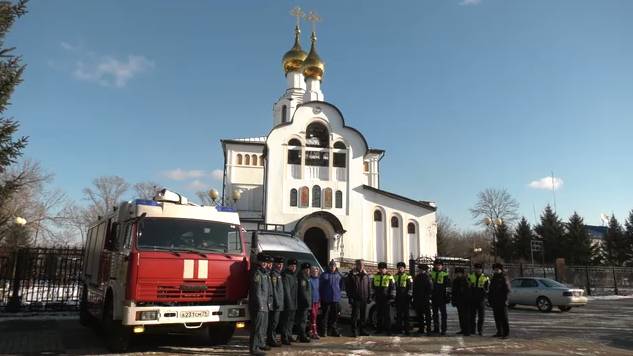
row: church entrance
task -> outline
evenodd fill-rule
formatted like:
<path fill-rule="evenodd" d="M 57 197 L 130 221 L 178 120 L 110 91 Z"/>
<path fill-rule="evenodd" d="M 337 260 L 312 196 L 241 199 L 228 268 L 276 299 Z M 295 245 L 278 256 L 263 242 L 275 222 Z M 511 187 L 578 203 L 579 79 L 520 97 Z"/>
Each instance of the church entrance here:
<path fill-rule="evenodd" d="M 323 230 L 317 227 L 312 227 L 307 229 L 303 237 L 303 239 L 306 244 L 310 249 L 315 256 L 317 260 L 325 269 L 329 261 L 329 255 L 328 240 Z"/>

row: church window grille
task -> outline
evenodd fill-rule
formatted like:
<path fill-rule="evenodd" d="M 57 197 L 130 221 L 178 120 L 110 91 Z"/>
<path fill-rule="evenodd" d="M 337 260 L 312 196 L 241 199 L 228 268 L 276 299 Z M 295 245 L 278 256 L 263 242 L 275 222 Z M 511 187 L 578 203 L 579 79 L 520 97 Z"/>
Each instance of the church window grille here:
<path fill-rule="evenodd" d="M 306 157 L 305 164 L 309 166 L 316 166 L 325 167 L 329 166 L 329 154 L 328 152 L 316 151 L 306 151 Z"/>
<path fill-rule="evenodd" d="M 382 212 L 379 210 L 375 210 L 374 213 L 374 221 L 382 221 Z"/>
<path fill-rule="evenodd" d="M 242 165 L 243 163 L 243 159 L 241 154 L 237 154 L 237 165 Z"/>
<path fill-rule="evenodd" d="M 250 155 L 246 154 L 244 157 L 244 164 L 246 165 L 250 165 Z"/>
<path fill-rule="evenodd" d="M 299 165 L 301 164 L 302 155 L 301 148 L 300 150 L 301 143 L 298 139 L 294 138 L 289 140 L 288 145 L 289 146 L 288 153 L 288 164 L 292 164 Z"/>
<path fill-rule="evenodd" d="M 337 190 L 335 194 L 335 207 L 340 209 L 341 208 L 343 207 L 343 195 L 342 191 L 338 190 Z"/>
<path fill-rule="evenodd" d="M 288 146 L 301 146 L 301 142 L 298 139 L 294 138 L 292 139 L 290 139 L 288 143 Z"/>
<path fill-rule="evenodd" d="M 258 159 L 257 155 L 253 154 L 252 157 L 252 165 L 257 166 L 258 164 Z"/>
<path fill-rule="evenodd" d="M 345 149 L 347 148 L 345 144 L 343 142 L 339 141 L 337 141 L 334 145 L 333 147 L 336 149 Z"/>
<path fill-rule="evenodd" d="M 399 226 L 399 219 L 395 216 L 391 218 L 391 227 L 394 228 L 398 228 Z"/>
<path fill-rule="evenodd" d="M 331 209 L 332 207 L 332 189 L 330 188 L 325 188 L 323 192 L 323 207 L 327 209 Z"/>
<path fill-rule="evenodd" d="M 410 234 L 415 234 L 415 229 L 416 231 L 415 224 L 411 222 L 411 223 L 408 224 L 407 229 L 407 233 Z"/>
<path fill-rule="evenodd" d="M 334 167 L 345 168 L 346 166 L 346 153 L 340 152 L 334 152 L 333 155 L 333 165 Z"/>
<path fill-rule="evenodd" d="M 319 208 L 321 207 L 321 187 L 317 185 L 314 185 L 312 189 L 312 207 Z"/>
<path fill-rule="evenodd" d="M 307 187 L 304 187 L 300 188 L 300 196 L 299 207 L 304 208 L 309 206 L 309 188 Z"/>
<path fill-rule="evenodd" d="M 298 194 L 297 189 L 292 188 L 290 192 L 290 206 L 293 207 L 297 207 L 298 203 Z"/>
<path fill-rule="evenodd" d="M 324 124 L 317 122 L 313 122 L 307 126 L 306 131 L 306 146 L 313 147 L 320 147 L 325 148 L 329 147 L 329 133 L 327 128 Z"/>

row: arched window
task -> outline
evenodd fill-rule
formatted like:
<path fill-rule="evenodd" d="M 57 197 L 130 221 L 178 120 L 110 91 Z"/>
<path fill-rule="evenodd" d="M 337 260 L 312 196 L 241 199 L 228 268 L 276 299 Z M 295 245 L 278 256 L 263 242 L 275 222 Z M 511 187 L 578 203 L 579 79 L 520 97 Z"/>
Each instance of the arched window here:
<path fill-rule="evenodd" d="M 312 189 L 312 207 L 320 208 L 321 206 L 321 187 L 317 185 L 314 185 Z"/>
<path fill-rule="evenodd" d="M 298 194 L 297 189 L 292 188 L 290 192 L 290 206 L 293 207 L 297 207 L 298 203 Z"/>
<path fill-rule="evenodd" d="M 250 155 L 246 154 L 244 157 L 244 164 L 246 165 L 250 165 Z"/>
<path fill-rule="evenodd" d="M 374 221 L 382 221 L 382 214 L 380 210 L 375 210 L 374 213 Z"/>
<path fill-rule="evenodd" d="M 332 189 L 330 188 L 325 188 L 323 191 L 323 196 L 324 194 L 323 201 L 323 207 L 327 209 L 333 208 L 332 207 Z"/>
<path fill-rule="evenodd" d="M 253 154 L 252 157 L 252 165 L 257 166 L 258 164 L 258 159 L 257 155 Z"/>
<path fill-rule="evenodd" d="M 392 216 L 391 221 L 391 238 L 392 242 L 391 255 L 391 262 L 395 263 L 399 262 L 403 260 L 403 246 L 402 229 L 400 226 L 400 222 L 398 216 Z"/>
<path fill-rule="evenodd" d="M 399 221 L 397 217 L 395 216 L 394 215 L 391 219 L 391 227 L 394 228 L 398 228 L 399 226 Z"/>
<path fill-rule="evenodd" d="M 333 148 L 338 149 L 345 149 L 347 148 L 345 144 L 341 141 L 337 141 L 336 144 L 335 142 Z"/>
<path fill-rule="evenodd" d="M 303 187 L 301 188 L 300 189 L 300 194 L 299 207 L 304 208 L 308 207 L 309 205 L 309 188 L 307 187 Z"/>
<path fill-rule="evenodd" d="M 335 207 L 341 209 L 339 208 L 343 208 L 343 195 L 342 191 L 338 190 L 337 190 L 335 194 Z"/>
<path fill-rule="evenodd" d="M 297 139 L 295 138 L 288 140 L 288 146 L 301 146 L 301 142 Z"/>
<path fill-rule="evenodd" d="M 307 126 L 306 131 L 306 146 L 313 147 L 322 147 L 324 148 L 329 147 L 329 133 L 327 127 L 323 124 L 319 122 L 313 122 Z"/>
<path fill-rule="evenodd" d="M 346 153 L 344 152 L 334 152 L 333 155 L 333 165 L 334 167 L 345 168 L 346 166 Z M 346 147 L 344 143 L 340 141 L 337 141 L 334 145 L 335 150 L 336 149 L 346 149 Z"/>
<path fill-rule="evenodd" d="M 264 162 L 263 155 L 260 155 L 259 158 L 260 166 L 264 166 Z"/>
<path fill-rule="evenodd" d="M 375 209 L 373 215 L 374 221 L 373 226 L 374 240 L 376 251 L 376 261 L 383 262 L 387 262 L 387 235 L 385 229 L 385 224 L 383 221 L 383 214 L 381 210 Z"/>
<path fill-rule="evenodd" d="M 281 111 L 282 109 L 281 116 L 281 122 L 283 123 L 287 121 L 287 106 L 285 105 L 283 105 Z"/>
<path fill-rule="evenodd" d="M 297 139 L 292 138 L 294 139 L 289 140 L 288 145 L 289 146 L 288 151 L 288 164 L 293 164 L 300 165 L 301 163 L 301 154 L 302 156 L 301 147 L 301 142 Z"/>
<path fill-rule="evenodd" d="M 241 154 L 237 154 L 237 165 L 242 165 L 243 163 L 243 159 Z"/>
<path fill-rule="evenodd" d="M 407 233 L 410 234 L 415 234 L 415 232 L 416 228 L 414 223 L 412 222 L 410 222 L 407 226 Z"/>

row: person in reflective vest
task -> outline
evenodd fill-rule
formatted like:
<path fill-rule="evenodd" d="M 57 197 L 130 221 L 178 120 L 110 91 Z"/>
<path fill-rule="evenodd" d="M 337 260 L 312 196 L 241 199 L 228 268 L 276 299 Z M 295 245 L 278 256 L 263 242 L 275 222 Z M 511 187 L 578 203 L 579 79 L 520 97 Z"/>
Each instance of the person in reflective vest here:
<path fill-rule="evenodd" d="M 406 272 L 406 264 L 403 262 L 397 262 L 398 273 L 394 276 L 394 280 L 396 292 L 396 313 L 397 317 L 396 320 L 398 332 L 404 333 L 405 335 L 409 335 L 409 311 L 411 300 L 412 278 L 410 274 Z"/>
<path fill-rule="evenodd" d="M 252 274 L 249 289 L 249 306 L 252 323 L 250 330 L 249 346 L 251 354 L 261 356 L 265 355 L 265 351 L 270 350 L 270 347 L 266 345 L 266 334 L 268 323 L 268 318 L 269 312 L 272 308 L 272 288 L 269 271 L 272 265 L 272 257 L 262 253 L 259 253 L 257 259 L 259 264 Z"/>
<path fill-rule="evenodd" d="M 419 327 L 418 334 L 423 334 L 426 327 L 426 335 L 431 336 L 431 303 L 430 301 L 432 293 L 433 285 L 428 273 L 429 267 L 425 262 L 418 265 L 419 272 L 415 277 L 413 284 L 413 298 L 414 306 L 419 323 Z"/>
<path fill-rule="evenodd" d="M 448 272 L 444 271 L 443 263 L 440 259 L 436 259 L 432 270 L 430 274 L 433 283 L 432 302 L 433 326 L 433 332 L 436 334 L 440 333 L 442 336 L 446 334 L 447 326 L 447 322 L 446 305 L 449 301 L 447 293 L 447 287 L 450 283 L 449 275 Z"/>
<path fill-rule="evenodd" d="M 471 317 L 470 308 L 470 287 L 468 279 L 464 273 L 464 268 L 460 267 L 456 267 L 454 271 L 455 273 L 455 278 L 453 279 L 451 291 L 451 302 L 453 306 L 457 308 L 459 321 L 460 330 L 455 334 L 462 334 L 465 336 L 470 336 L 471 330 L 470 315 Z"/>
<path fill-rule="evenodd" d="M 474 272 L 468 275 L 468 282 L 470 289 L 470 333 L 473 334 L 476 332 L 481 336 L 482 334 L 485 315 L 485 302 L 489 286 L 489 278 L 483 272 L 483 265 L 480 263 L 474 263 Z"/>
<path fill-rule="evenodd" d="M 387 272 L 387 264 L 381 261 L 378 265 L 379 272 L 372 277 L 372 287 L 374 295 L 374 299 L 376 304 L 377 325 L 376 330 L 377 334 L 384 333 L 391 336 L 390 309 L 390 302 L 394 288 L 394 279 L 392 275 Z"/>

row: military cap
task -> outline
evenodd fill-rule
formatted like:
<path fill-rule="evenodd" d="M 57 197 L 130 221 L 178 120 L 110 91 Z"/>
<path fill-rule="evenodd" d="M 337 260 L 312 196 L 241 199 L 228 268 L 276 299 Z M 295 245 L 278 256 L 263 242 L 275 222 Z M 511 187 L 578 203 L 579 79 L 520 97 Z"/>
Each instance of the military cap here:
<path fill-rule="evenodd" d="M 406 264 L 403 262 L 398 262 L 397 265 L 397 267 L 406 267 Z"/>
<path fill-rule="evenodd" d="M 482 269 L 483 267 L 482 263 L 475 263 L 473 266 L 473 268 L 478 269 Z"/>
<path fill-rule="evenodd" d="M 262 263 L 265 262 L 272 262 L 273 260 L 271 256 L 264 253 L 259 253 L 257 256 L 257 260 Z"/>
<path fill-rule="evenodd" d="M 287 264 L 288 265 L 297 265 L 298 263 L 296 259 L 292 258 L 290 259 L 288 259 Z"/>
<path fill-rule="evenodd" d="M 377 267 L 380 269 L 385 268 L 387 268 L 387 263 L 385 262 L 379 262 Z"/>
<path fill-rule="evenodd" d="M 428 270 L 429 268 L 430 267 L 426 264 L 418 264 L 418 266 L 416 266 L 422 270 Z"/>
<path fill-rule="evenodd" d="M 462 267 L 455 267 L 454 272 L 457 273 L 464 273 L 464 268 Z"/>
<path fill-rule="evenodd" d="M 301 269 L 307 269 L 311 268 L 311 264 L 307 262 L 305 262 L 301 264 Z"/>
<path fill-rule="evenodd" d="M 275 256 L 273 260 L 273 262 L 278 263 L 284 263 L 284 258 L 279 256 Z"/>
<path fill-rule="evenodd" d="M 495 263 L 494 265 L 493 263 L 493 267 L 492 265 L 493 269 L 494 269 L 498 268 L 502 270 L 504 269 L 503 265 L 500 263 Z"/>

